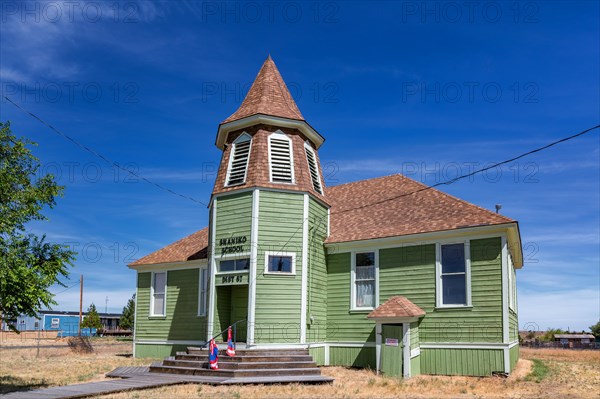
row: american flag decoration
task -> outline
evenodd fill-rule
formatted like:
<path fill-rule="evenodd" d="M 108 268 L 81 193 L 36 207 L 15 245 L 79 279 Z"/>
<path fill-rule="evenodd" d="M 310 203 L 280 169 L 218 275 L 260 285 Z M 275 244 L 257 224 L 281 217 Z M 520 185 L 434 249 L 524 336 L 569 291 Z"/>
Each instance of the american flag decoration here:
<path fill-rule="evenodd" d="M 231 326 L 229 326 L 228 331 L 228 341 L 226 353 L 229 357 L 235 356 L 235 351 L 232 340 L 232 330 Z"/>
<path fill-rule="evenodd" d="M 215 345 L 214 339 L 211 339 L 209 346 L 209 364 L 210 368 L 214 370 L 218 370 L 218 349 L 217 345 Z"/>

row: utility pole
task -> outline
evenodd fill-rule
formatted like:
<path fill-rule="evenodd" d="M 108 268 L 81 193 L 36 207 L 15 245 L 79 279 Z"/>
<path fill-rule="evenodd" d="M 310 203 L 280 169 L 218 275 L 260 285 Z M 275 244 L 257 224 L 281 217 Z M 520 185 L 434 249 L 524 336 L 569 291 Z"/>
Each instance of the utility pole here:
<path fill-rule="evenodd" d="M 80 301 L 79 314 L 78 333 L 79 338 L 81 335 L 82 314 L 82 308 L 83 288 L 83 275 L 81 275 L 80 278 Z"/>

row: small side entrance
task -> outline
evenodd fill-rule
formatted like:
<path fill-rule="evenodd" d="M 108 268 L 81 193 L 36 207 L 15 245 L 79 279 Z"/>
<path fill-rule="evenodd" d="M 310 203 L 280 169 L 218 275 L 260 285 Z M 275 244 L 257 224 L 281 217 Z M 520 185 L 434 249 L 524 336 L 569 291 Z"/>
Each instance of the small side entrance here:
<path fill-rule="evenodd" d="M 403 327 L 400 323 L 399 325 L 384 324 L 382 326 L 381 349 L 381 372 L 386 375 L 401 378 L 403 375 Z"/>
<path fill-rule="evenodd" d="M 246 319 L 248 311 L 248 285 L 236 285 L 232 286 L 216 286 L 216 305 L 214 335 L 226 329 L 236 321 Z M 235 340 L 238 342 L 245 342 L 247 333 L 247 323 L 242 322 L 237 324 L 236 329 L 236 335 Z M 225 342 L 228 339 L 226 333 L 218 340 Z"/>

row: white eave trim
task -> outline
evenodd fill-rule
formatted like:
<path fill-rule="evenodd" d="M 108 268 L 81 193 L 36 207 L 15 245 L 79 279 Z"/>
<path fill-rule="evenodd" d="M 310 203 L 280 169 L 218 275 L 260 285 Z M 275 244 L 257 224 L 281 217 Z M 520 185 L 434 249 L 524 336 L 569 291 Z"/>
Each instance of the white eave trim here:
<path fill-rule="evenodd" d="M 139 272 L 152 271 L 175 270 L 195 268 L 205 266 L 209 263 L 207 259 L 196 259 L 196 260 L 176 262 L 169 262 L 153 264 L 127 265 L 128 268 L 135 270 Z"/>
<path fill-rule="evenodd" d="M 310 141 L 314 143 L 317 149 L 323 144 L 324 138 L 306 122 L 302 120 L 297 120 L 261 114 L 256 114 L 241 119 L 221 124 L 219 127 L 215 145 L 223 151 L 228 133 L 235 130 L 243 129 L 250 126 L 263 123 L 286 128 L 295 128 L 302 132 Z"/>
<path fill-rule="evenodd" d="M 421 245 L 454 240 L 463 237 L 471 240 L 498 237 L 500 237 L 508 231 L 508 235 L 509 241 L 515 243 L 509 246 L 513 258 L 515 268 L 519 268 L 523 265 L 517 263 L 517 257 L 522 259 L 522 253 L 519 236 L 518 225 L 515 221 L 501 224 L 459 228 L 448 230 L 421 233 L 398 236 L 343 242 L 338 242 L 326 243 L 325 246 L 329 254 L 372 250 L 377 249 L 392 248 L 400 246 Z M 510 239 L 515 236 L 514 240 Z"/>

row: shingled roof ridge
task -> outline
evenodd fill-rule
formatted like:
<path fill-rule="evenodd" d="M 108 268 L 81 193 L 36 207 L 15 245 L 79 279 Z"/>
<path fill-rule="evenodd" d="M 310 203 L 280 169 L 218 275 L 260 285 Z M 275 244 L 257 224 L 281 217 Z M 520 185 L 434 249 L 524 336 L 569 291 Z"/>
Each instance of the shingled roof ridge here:
<path fill-rule="evenodd" d="M 128 264 L 128 266 L 136 266 L 148 264 L 143 260 L 145 259 L 149 259 L 156 254 L 162 251 L 164 251 L 168 248 L 173 248 L 187 240 L 190 240 L 193 236 L 197 235 L 201 235 L 203 232 L 208 231 L 208 226 L 196 231 L 176 241 L 158 249 Z M 153 262 L 149 264 L 154 264 Z M 169 262 L 170 260 L 165 261 Z M 190 256 L 194 254 L 190 254 Z M 199 249 L 202 250 L 203 248 Z"/>
<path fill-rule="evenodd" d="M 221 123 L 227 123 L 253 115 L 261 114 L 305 121 L 304 118 L 285 83 L 272 57 L 269 55 L 260 69 L 252 85 L 238 109 Z M 278 109 L 279 104 L 283 105 L 286 109 Z"/>
<path fill-rule="evenodd" d="M 373 178 L 360 180 L 352 182 L 345 183 L 333 186 L 326 187 L 325 191 L 332 189 L 343 186 L 348 186 L 348 185 L 364 183 L 370 181 L 381 180 L 390 178 L 398 176 L 422 187 L 423 188 L 427 188 L 443 195 L 447 197 L 467 205 L 473 207 L 477 208 L 490 214 L 504 219 L 508 222 L 514 222 L 515 220 L 503 215 L 477 205 L 435 188 L 411 178 L 401 173 L 397 173 Z M 381 200 L 384 201 L 393 201 L 398 196 L 393 196 L 388 199 Z M 341 210 L 345 212 L 349 210 Z M 370 205 L 364 205 L 365 207 Z"/>

